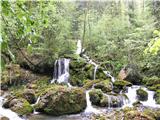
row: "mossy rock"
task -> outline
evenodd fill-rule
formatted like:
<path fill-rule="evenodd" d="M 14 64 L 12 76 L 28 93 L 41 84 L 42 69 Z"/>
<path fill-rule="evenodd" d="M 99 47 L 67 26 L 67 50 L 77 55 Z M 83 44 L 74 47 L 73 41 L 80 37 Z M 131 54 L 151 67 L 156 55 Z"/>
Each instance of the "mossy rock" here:
<path fill-rule="evenodd" d="M 9 108 L 13 111 L 17 113 L 19 114 L 17 115 L 25 115 L 29 114 L 33 112 L 33 108 L 29 103 L 28 101 L 22 98 L 18 98 L 16 99 L 17 98 L 13 99 L 9 102 Z"/>
<path fill-rule="evenodd" d="M 134 102 L 132 105 L 136 107 L 138 107 L 143 104 L 138 100 L 139 101 Z"/>
<path fill-rule="evenodd" d="M 127 112 L 126 112 L 124 116 L 124 120 L 156 120 L 153 118 L 149 115 L 147 115 L 143 113 L 136 110 L 132 110 Z"/>
<path fill-rule="evenodd" d="M 159 89 L 160 89 L 160 84 L 158 84 L 151 86 L 147 86 L 148 89 L 154 91 L 155 91 Z"/>
<path fill-rule="evenodd" d="M 100 103 L 103 97 L 103 92 L 99 89 L 93 89 L 89 92 L 90 100 L 94 106 L 95 105 L 100 106 Z"/>
<path fill-rule="evenodd" d="M 142 101 L 146 101 L 148 98 L 148 93 L 144 90 L 141 88 L 136 91 L 137 97 L 138 99 Z"/>
<path fill-rule="evenodd" d="M 83 88 L 84 88 L 88 90 L 88 89 L 92 88 L 93 85 L 100 82 L 102 80 L 84 80 L 83 85 L 84 83 Z"/>
<path fill-rule="evenodd" d="M 157 104 L 160 104 L 160 90 L 157 90 L 154 96 L 155 100 Z"/>
<path fill-rule="evenodd" d="M 48 88 L 45 89 L 47 90 L 44 90 L 40 97 L 40 99 L 38 103 L 35 107 L 36 111 L 37 111 L 51 115 L 56 116 L 67 114 L 69 114 L 78 113 L 82 111 L 86 108 L 86 97 L 84 89 L 80 88 L 69 88 L 65 86 L 56 85 L 52 85 L 52 87 Z"/>
<path fill-rule="evenodd" d="M 94 88 L 99 89 L 100 89 L 105 93 L 113 91 L 112 90 L 112 84 L 109 79 L 105 80 L 104 80 L 100 82 L 95 84 L 94 87 Z"/>
<path fill-rule="evenodd" d="M 153 86 L 159 84 L 160 84 L 160 78 L 156 76 L 151 76 L 153 77 L 144 77 L 143 79 L 143 83 L 147 86 Z"/>
<path fill-rule="evenodd" d="M 143 111 L 143 113 L 157 120 L 160 120 L 160 109 L 155 109 L 145 108 Z"/>
<path fill-rule="evenodd" d="M 117 93 L 118 93 L 122 90 L 126 90 L 126 87 L 132 86 L 132 83 L 129 82 L 124 80 L 116 80 L 113 84 L 113 91 Z"/>

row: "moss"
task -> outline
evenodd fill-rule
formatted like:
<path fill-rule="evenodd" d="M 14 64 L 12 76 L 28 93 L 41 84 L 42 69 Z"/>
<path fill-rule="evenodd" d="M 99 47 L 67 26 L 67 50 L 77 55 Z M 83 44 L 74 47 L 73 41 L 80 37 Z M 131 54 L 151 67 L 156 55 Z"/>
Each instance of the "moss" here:
<path fill-rule="evenodd" d="M 101 89 L 103 92 L 108 93 L 106 92 L 111 92 L 112 91 L 112 87 L 111 83 L 109 79 L 108 79 L 106 80 L 105 80 L 95 84 L 94 87 L 94 88 L 99 89 Z"/>
<path fill-rule="evenodd" d="M 153 77 L 144 77 L 143 82 L 146 86 L 153 86 L 159 84 L 160 84 L 160 78 L 156 76 L 151 76 Z"/>
<path fill-rule="evenodd" d="M 129 82 L 124 80 L 116 80 L 113 84 L 114 88 L 113 86 L 113 91 L 117 93 L 118 93 L 122 90 L 125 90 L 127 86 L 132 86 L 132 83 Z"/>
<path fill-rule="evenodd" d="M 139 88 L 136 92 L 138 99 L 142 101 L 146 101 L 148 98 L 148 93 L 144 90 L 140 88 L 140 90 Z"/>
<path fill-rule="evenodd" d="M 11 111 L 12 110 L 20 115 L 25 115 L 29 114 L 33 112 L 33 108 L 28 102 L 28 101 L 22 98 L 19 98 L 16 104 L 15 104 L 11 107 Z"/>
<path fill-rule="evenodd" d="M 160 89 L 160 84 L 156 84 L 156 85 L 146 87 L 150 90 L 155 91 L 159 89 Z"/>
<path fill-rule="evenodd" d="M 160 104 L 160 90 L 157 90 L 154 96 L 155 100 L 157 104 Z"/>
<path fill-rule="evenodd" d="M 131 110 L 131 111 L 126 112 L 124 116 L 124 120 L 143 120 L 141 119 L 148 120 L 156 120 L 150 116 L 135 110 Z"/>
<path fill-rule="evenodd" d="M 103 97 L 103 94 L 101 90 L 99 89 L 94 89 L 89 92 L 90 99 L 93 105 L 100 105 L 100 102 Z"/>
<path fill-rule="evenodd" d="M 88 89 L 89 89 L 95 84 L 100 82 L 102 80 L 84 80 L 84 81 L 83 85 L 84 83 L 83 88 Z"/>
<path fill-rule="evenodd" d="M 68 114 L 81 112 L 81 111 L 85 109 L 86 105 L 86 102 L 84 89 L 80 88 L 68 88 L 67 86 L 53 85 L 48 88 L 44 89 L 46 90 L 42 92 L 41 95 L 40 101 L 38 103 L 35 107 L 37 111 L 43 112 L 48 114 L 57 116 L 58 115 Z"/>
<path fill-rule="evenodd" d="M 157 116 L 157 111 L 153 110 L 148 108 L 149 109 L 144 109 L 143 113 L 155 119 L 157 119 L 158 115 Z"/>

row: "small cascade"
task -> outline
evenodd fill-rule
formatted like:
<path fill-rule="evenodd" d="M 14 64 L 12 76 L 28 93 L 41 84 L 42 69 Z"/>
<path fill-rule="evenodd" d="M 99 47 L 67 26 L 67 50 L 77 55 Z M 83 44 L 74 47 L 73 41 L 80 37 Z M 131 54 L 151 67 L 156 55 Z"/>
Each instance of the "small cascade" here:
<path fill-rule="evenodd" d="M 130 101 L 123 106 L 123 107 L 127 106 L 132 107 L 133 105 L 132 104 L 138 100 L 137 97 L 136 90 L 138 90 L 140 88 L 144 89 L 148 94 L 148 100 L 144 101 L 140 101 L 144 106 L 155 107 L 156 107 L 160 108 L 160 105 L 156 104 L 155 100 L 154 99 L 154 91 L 151 91 L 144 87 L 135 85 L 131 87 L 128 87 L 128 92 L 126 94 L 129 100 Z"/>
<path fill-rule="evenodd" d="M 115 96 L 113 95 L 107 95 L 106 93 L 106 95 L 108 99 L 108 104 L 107 108 L 109 109 L 114 108 L 119 108 L 123 106 L 126 102 L 126 98 L 122 95 Z"/>
<path fill-rule="evenodd" d="M 69 84 L 68 80 L 69 78 L 69 64 L 70 60 L 65 58 L 61 58 L 61 59 L 55 61 L 54 68 L 54 75 L 52 80 L 51 83 L 56 83 L 54 82 L 61 83 L 65 83 Z"/>
<path fill-rule="evenodd" d="M 93 80 L 97 79 L 96 78 L 96 74 L 98 67 L 98 65 L 95 65 L 94 71 Z"/>
<path fill-rule="evenodd" d="M 18 114 L 17 114 L 9 109 L 6 109 L 2 107 L 4 99 L 4 97 L 0 96 L 0 117 L 3 116 L 10 118 L 8 119 L 10 120 L 24 120 L 24 119 L 19 117 Z"/>
<path fill-rule="evenodd" d="M 115 82 L 115 78 L 111 75 L 109 71 L 103 71 L 106 75 L 110 77 L 112 82 Z"/>
<path fill-rule="evenodd" d="M 101 112 L 99 111 L 91 105 L 93 104 L 91 103 L 89 94 L 90 90 L 89 90 L 87 91 L 86 92 L 86 97 L 87 107 L 84 112 L 85 113 L 89 113 L 87 114 L 92 113 L 96 113 L 94 114 L 98 113 L 97 114 Z"/>
<path fill-rule="evenodd" d="M 79 54 L 77 55 L 81 54 L 82 50 L 82 47 L 81 40 L 78 40 L 77 43 L 77 47 L 76 54 Z"/>

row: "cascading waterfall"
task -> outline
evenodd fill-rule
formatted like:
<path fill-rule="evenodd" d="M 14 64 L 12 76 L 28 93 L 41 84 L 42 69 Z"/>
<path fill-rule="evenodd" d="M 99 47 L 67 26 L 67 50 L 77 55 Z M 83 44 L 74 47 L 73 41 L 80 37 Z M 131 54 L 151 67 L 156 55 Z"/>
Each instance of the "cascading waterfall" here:
<path fill-rule="evenodd" d="M 90 90 L 88 90 L 87 92 L 86 90 L 86 94 L 87 108 L 85 109 L 85 113 L 96 113 L 94 114 L 99 113 L 101 112 L 99 111 L 91 105 L 93 104 L 91 103 L 89 94 Z"/>
<path fill-rule="evenodd" d="M 69 79 L 69 64 L 70 60 L 65 58 L 61 58 L 61 59 L 55 61 L 54 68 L 54 75 L 52 80 L 51 83 L 56 83 L 54 82 L 61 83 L 68 83 L 66 84 L 70 85 L 68 81 Z"/>
<path fill-rule="evenodd" d="M 129 102 L 124 105 L 123 107 L 129 106 L 130 107 L 134 106 L 132 104 L 138 100 L 137 97 L 136 90 L 138 90 L 140 88 L 144 89 L 148 94 L 148 100 L 144 101 L 140 101 L 144 106 L 155 107 L 156 107 L 160 108 L 160 105 L 156 104 L 155 100 L 154 99 L 154 91 L 151 91 L 144 87 L 136 85 L 135 85 L 131 87 L 128 87 L 128 92 L 126 94 L 128 98 Z"/>

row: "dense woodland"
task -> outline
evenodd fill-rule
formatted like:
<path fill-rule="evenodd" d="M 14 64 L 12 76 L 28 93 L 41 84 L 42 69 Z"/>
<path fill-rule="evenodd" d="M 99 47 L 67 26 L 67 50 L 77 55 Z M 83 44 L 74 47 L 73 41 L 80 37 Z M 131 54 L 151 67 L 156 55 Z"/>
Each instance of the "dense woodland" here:
<path fill-rule="evenodd" d="M 143 85 L 156 92 L 156 102 L 160 105 L 160 23 L 160 0 L 115 0 L 93 1 L 89 0 L 85 1 L 73 1 L 61 0 L 39 1 L 19 0 L 15 1 L 1 0 L 1 32 L 0 36 L 1 52 L 1 71 L 2 75 L 1 86 L 2 90 L 12 91 L 13 96 L 23 97 L 19 93 L 28 88 L 23 83 L 34 89 L 35 85 L 37 90 L 35 99 L 40 95 L 42 91 L 54 89 L 53 90 L 59 90 L 59 87 L 53 88 L 49 83 L 53 76 L 55 61 L 61 58 L 70 58 L 73 62 L 70 63 L 70 85 L 88 88 L 88 84 L 95 84 L 99 79 L 102 83 L 104 78 L 102 74 L 97 71 L 97 81 L 91 80 L 92 78 L 87 76 L 93 73 L 94 70 L 88 73 L 86 72 L 90 66 L 84 67 L 86 63 L 81 62 L 84 54 L 88 55 L 96 63 L 104 69 L 108 70 L 116 79 L 120 79 L 118 76 L 121 69 L 127 66 L 135 70 L 131 76 L 126 79 L 133 84 Z M 76 113 L 83 110 L 78 110 L 71 107 L 72 111 L 68 113 L 62 110 L 60 114 L 55 110 L 45 109 L 38 107 L 38 111 L 54 115 L 59 115 Z M 81 39 L 82 46 L 80 55 L 75 54 L 77 47 L 77 41 Z M 12 110 L 21 115 L 27 114 L 27 112 L 33 110 L 23 111 L 17 111 L 13 108 Z M 125 120 L 138 120 L 140 119 L 125 117 Z M 142 82 L 136 82 L 131 78 L 142 79 Z M 113 84 L 117 93 L 117 89 L 123 89 L 116 86 L 118 83 Z M 137 70 L 141 77 L 134 77 L 137 72 Z M 102 120 L 97 118 L 92 116 L 92 120 Z M 90 96 L 94 95 L 95 91 L 91 91 Z M 98 105 L 101 103 L 94 103 L 90 98 L 93 104 Z M 69 94 L 77 92 L 72 90 Z M 152 120 L 145 116 L 147 120 Z M 90 81 L 86 86 L 87 80 Z M 85 108 L 84 103 L 81 107 Z M 50 86 L 47 90 L 46 86 Z M 160 117 L 155 119 L 159 120 Z M 47 81 L 42 81 L 42 79 Z"/>

